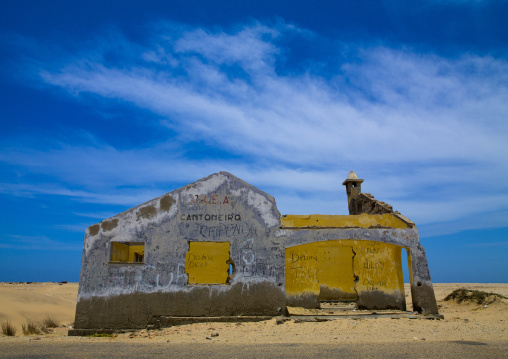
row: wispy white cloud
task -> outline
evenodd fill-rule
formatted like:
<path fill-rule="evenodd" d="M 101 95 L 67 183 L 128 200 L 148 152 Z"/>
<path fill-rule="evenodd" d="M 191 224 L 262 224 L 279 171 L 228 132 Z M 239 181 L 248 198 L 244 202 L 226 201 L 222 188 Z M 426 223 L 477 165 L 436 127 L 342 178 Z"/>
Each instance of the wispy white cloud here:
<path fill-rule="evenodd" d="M 37 250 L 62 250 L 66 251 L 69 250 L 74 251 L 82 249 L 82 243 L 73 243 L 57 241 L 47 237 L 48 236 L 37 236 L 15 235 L 7 235 L 3 234 L 0 238 L 0 248 L 5 249 Z"/>
<path fill-rule="evenodd" d="M 100 221 L 91 221 L 86 223 L 68 224 L 55 225 L 54 228 L 57 229 L 63 230 L 69 232 L 73 232 L 84 233 L 86 228 L 87 228 L 91 225 L 96 223 Z M 110 216 L 105 216 L 107 217 L 102 217 L 101 220 L 107 218 L 112 217 Z"/>
<path fill-rule="evenodd" d="M 472 247 L 504 247 L 508 246 L 508 242 L 487 242 L 483 243 L 476 243 L 468 244 L 465 246 Z"/>
<path fill-rule="evenodd" d="M 435 219 L 432 222 L 424 224 L 420 226 L 420 237 L 431 237 L 447 235 L 470 230 L 481 230 L 499 228 L 506 228 L 506 220 L 508 217 L 508 209 L 504 208 L 501 210 L 493 211 L 483 208 L 474 210 L 473 206 L 469 205 L 470 212 L 463 214 L 463 216 L 458 218 L 452 214 L 453 220 L 446 217 Z"/>
<path fill-rule="evenodd" d="M 84 217 L 102 220 L 106 218 L 112 217 L 118 213 L 110 212 L 93 212 L 87 213 L 77 212 L 73 212 L 74 215 Z"/>
<path fill-rule="evenodd" d="M 84 51 L 70 52 L 58 59 L 32 62 L 32 69 L 43 83 L 63 89 L 73 96 L 97 106 L 103 101 L 117 101 L 147 110 L 153 114 L 147 121 L 161 129 L 170 128 L 177 132 L 178 145 L 163 143 L 145 148 L 121 150 L 106 144 L 75 145 L 61 144 L 49 150 L 22 151 L 10 148 L 2 149 L 0 161 L 10 166 L 53 177 L 56 183 L 28 186 L 22 183 L 3 183 L 0 190 L 26 195 L 45 192 L 97 203 L 137 204 L 171 189 L 167 184 L 184 183 L 225 169 L 275 195 L 283 213 L 345 213 L 336 199 L 345 199 L 340 183 L 352 168 L 365 178 L 364 188 L 419 223 L 436 223 L 452 221 L 493 210 L 504 211 L 508 189 L 508 120 L 508 61 L 498 58 L 468 54 L 451 59 L 413 51 L 378 46 L 358 48 L 353 58 L 337 56 L 341 47 L 355 48 L 355 44 L 336 43 L 338 48 L 327 60 L 336 71 L 330 74 L 282 70 L 292 51 L 282 41 L 290 34 L 298 34 L 299 29 L 284 23 L 272 26 L 256 23 L 234 30 L 182 29 L 165 24 L 163 33 L 148 39 L 146 46 L 130 42 L 121 35 L 96 40 Z M 185 144 L 190 141 L 200 141 L 235 155 L 235 159 L 218 158 L 208 159 L 185 157 Z M 506 219 L 498 225 L 508 225 Z"/>
<path fill-rule="evenodd" d="M 274 55 L 278 54 L 279 50 L 270 40 L 279 35 L 279 30 L 258 24 L 251 27 L 246 27 L 233 34 L 228 34 L 224 32 L 211 33 L 202 29 L 197 29 L 184 33 L 182 37 L 176 41 L 174 49 L 176 53 L 190 54 L 194 53 L 202 56 L 207 62 L 211 61 L 216 64 L 226 64 L 228 65 L 237 64 L 244 70 L 256 76 L 261 72 L 267 72 L 271 74 L 273 70 Z"/>
<path fill-rule="evenodd" d="M 354 84 L 353 88 L 341 87 L 323 78 L 304 74 L 290 76 L 278 76 L 272 64 L 267 72 L 266 58 L 277 59 L 272 43 L 260 41 L 265 28 L 254 27 L 245 29 L 233 35 L 207 33 L 199 28 L 165 50 L 180 58 L 184 68 L 176 71 L 171 67 L 161 71 L 153 71 L 145 64 L 127 67 L 109 66 L 102 61 L 84 66 L 73 64 L 56 71 L 41 71 L 43 81 L 66 89 L 71 93 L 90 93 L 131 103 L 168 118 L 170 124 L 199 138 L 206 137 L 217 146 L 249 155 L 268 157 L 291 163 L 310 162 L 319 152 L 321 165 L 333 163 L 337 159 L 371 161 L 467 160 L 484 158 L 487 153 L 492 160 L 505 160 L 499 153 L 503 146 L 504 133 L 508 130 L 504 115 L 508 112 L 507 63 L 501 60 L 468 56 L 452 60 L 384 48 L 366 49 L 360 53 L 360 64 L 345 63 L 341 65 L 344 76 Z M 249 72 L 249 76 L 232 77 L 233 66 Z M 256 39 L 257 46 L 246 46 L 234 45 L 246 41 L 244 37 Z M 232 46 L 231 58 L 226 57 L 225 49 Z M 263 143 L 263 151 L 259 149 L 258 143 Z M 286 156 L 289 150 L 296 156 Z M 228 68 L 221 68 L 225 61 Z"/>
<path fill-rule="evenodd" d="M 2 183 L 0 186 L 0 193 L 24 197 L 34 197 L 38 195 L 49 195 L 69 198 L 80 202 L 89 203 L 105 204 L 131 206 L 142 203 L 150 199 L 161 195 L 161 193 L 153 190 L 132 188 L 127 190 L 103 189 L 103 191 L 79 190 L 70 189 L 61 184 L 36 184 L 32 185 L 26 184 L 16 184 Z"/>

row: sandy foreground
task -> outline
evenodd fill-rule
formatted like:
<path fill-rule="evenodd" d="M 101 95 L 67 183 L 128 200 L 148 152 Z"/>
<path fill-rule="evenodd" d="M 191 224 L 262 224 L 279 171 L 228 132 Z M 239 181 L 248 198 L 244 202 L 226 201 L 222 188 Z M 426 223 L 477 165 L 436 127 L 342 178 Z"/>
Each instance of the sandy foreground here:
<path fill-rule="evenodd" d="M 443 320 L 371 318 L 344 318 L 322 322 L 299 322 L 290 318 L 281 324 L 277 324 L 276 318 L 266 321 L 253 323 L 202 323 L 185 325 L 150 331 L 143 330 L 130 333 L 119 334 L 112 337 L 67 337 L 67 331 L 73 324 L 78 283 L 13 283 L 0 283 L 0 323 L 8 320 L 17 327 L 16 337 L 8 337 L 0 334 L 0 346 L 4 343 L 27 342 L 35 340 L 70 343 L 87 341 L 155 343 L 159 342 L 180 343 L 221 343 L 244 344 L 297 343 L 370 343 L 420 341 L 461 341 L 488 342 L 508 340 L 508 299 L 501 299 L 486 305 L 467 303 L 458 304 L 450 301 L 444 301 L 444 297 L 459 287 L 497 293 L 508 297 L 508 284 L 433 284 Z M 20 327 L 29 318 L 37 322 L 48 315 L 59 321 L 61 326 L 50 333 L 24 336 Z M 411 302 L 409 289 L 406 285 L 407 302 Z"/>

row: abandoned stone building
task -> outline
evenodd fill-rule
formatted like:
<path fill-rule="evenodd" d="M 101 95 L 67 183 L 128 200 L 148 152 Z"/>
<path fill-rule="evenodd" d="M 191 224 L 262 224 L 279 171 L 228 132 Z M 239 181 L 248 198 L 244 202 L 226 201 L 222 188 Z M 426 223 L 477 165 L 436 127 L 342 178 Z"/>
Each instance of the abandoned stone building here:
<path fill-rule="evenodd" d="M 407 252 L 413 309 L 423 314 L 438 314 L 425 252 L 419 241 L 418 231 L 413 222 L 369 194 L 361 192 L 361 180 L 351 171 L 344 183 L 347 192 L 349 215 L 280 215 L 273 197 L 227 172 L 219 172 L 105 220 L 86 229 L 76 314 L 74 336 L 86 330 L 144 328 L 164 317 L 231 317 L 250 318 L 285 314 L 288 306 L 318 308 L 323 301 L 353 302 L 358 308 L 407 310 L 402 271 L 401 250 Z"/>

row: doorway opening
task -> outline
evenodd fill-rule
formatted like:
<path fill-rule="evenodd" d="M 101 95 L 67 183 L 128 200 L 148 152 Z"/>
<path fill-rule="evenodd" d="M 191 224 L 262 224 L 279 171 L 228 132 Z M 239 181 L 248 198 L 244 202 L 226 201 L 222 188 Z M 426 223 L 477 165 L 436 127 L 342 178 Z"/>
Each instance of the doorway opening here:
<path fill-rule="evenodd" d="M 330 308 L 328 307 L 359 309 L 390 309 L 405 310 L 406 306 L 401 257 L 401 246 L 380 242 L 361 240 L 330 240 L 299 245 L 287 248 L 285 253 L 286 293 L 289 306 L 299 306 L 310 308 Z"/>

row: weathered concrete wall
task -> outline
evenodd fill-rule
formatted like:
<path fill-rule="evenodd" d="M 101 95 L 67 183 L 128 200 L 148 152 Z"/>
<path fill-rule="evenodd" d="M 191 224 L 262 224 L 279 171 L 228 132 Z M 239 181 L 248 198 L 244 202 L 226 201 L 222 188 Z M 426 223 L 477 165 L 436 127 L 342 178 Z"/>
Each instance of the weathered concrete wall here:
<path fill-rule="evenodd" d="M 152 316 L 166 315 L 183 316 L 257 315 L 276 315 L 285 309 L 284 283 L 284 247 L 282 241 L 274 235 L 280 226 L 280 215 L 272 197 L 226 172 L 221 172 L 152 200 L 91 227 L 86 230 L 75 324 L 75 329 L 144 327 Z M 144 263 L 127 263 L 111 262 L 111 247 L 113 242 L 144 242 Z M 224 274 L 227 283 L 220 285 L 188 285 L 188 272 L 196 273 L 196 267 L 204 266 L 200 282 L 210 280 L 210 284 L 216 284 L 211 276 L 206 276 L 214 261 L 228 259 L 228 264 L 221 263 L 226 272 L 230 260 L 236 271 L 232 275 Z M 196 255 L 188 257 L 190 242 L 228 242 L 230 252 L 226 257 L 213 254 L 203 257 Z"/>
<path fill-rule="evenodd" d="M 413 309 L 423 314 L 438 314 L 438 310 L 427 261 L 425 252 L 422 246 L 418 245 L 410 248 L 408 255 L 408 262 L 410 270 L 411 293 L 413 301 Z"/>

